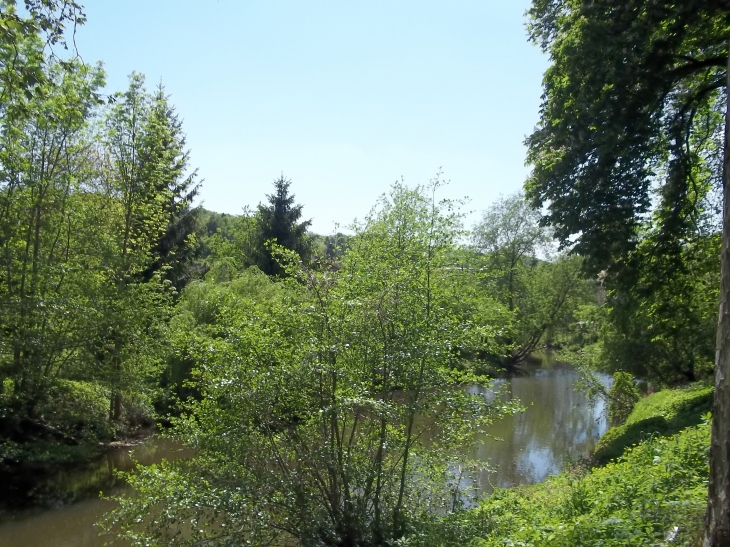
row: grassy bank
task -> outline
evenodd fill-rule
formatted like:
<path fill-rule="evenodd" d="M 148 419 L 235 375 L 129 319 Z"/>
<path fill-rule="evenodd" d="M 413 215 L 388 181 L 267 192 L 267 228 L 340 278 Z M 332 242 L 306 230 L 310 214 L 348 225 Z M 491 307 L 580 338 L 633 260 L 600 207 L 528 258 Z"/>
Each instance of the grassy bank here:
<path fill-rule="evenodd" d="M 621 456 L 625 448 L 638 444 L 651 435 L 667 436 L 677 433 L 686 427 L 701 424 L 703 414 L 711 411 L 713 387 L 704 385 L 694 385 L 684 388 L 659 391 L 639 400 L 624 424 L 610 429 L 599 441 L 593 456 L 596 463 L 603 464 Z"/>
<path fill-rule="evenodd" d="M 477 508 L 446 520 L 434 530 L 426 544 L 460 544 L 475 547 L 517 546 L 548 547 L 601 546 L 658 546 L 671 540 L 671 545 L 699 545 L 707 494 L 709 425 L 701 424 L 670 437 L 655 437 L 627 450 L 622 458 L 603 467 L 586 470 L 573 470 L 551 478 L 547 482 L 532 486 L 498 490 Z"/>
<path fill-rule="evenodd" d="M 452 515 L 434 525 L 434 529 L 421 535 L 423 545 L 467 545 L 473 547 L 522 547 L 625 546 L 700 545 L 706 501 L 709 466 L 708 453 L 710 430 L 708 416 L 701 417 L 711 404 L 712 388 L 696 386 L 690 388 L 662 391 L 640 400 L 624 426 L 611 429 L 599 447 L 602 459 L 609 458 L 603 467 L 577 467 L 537 485 L 497 490 L 476 509 Z"/>

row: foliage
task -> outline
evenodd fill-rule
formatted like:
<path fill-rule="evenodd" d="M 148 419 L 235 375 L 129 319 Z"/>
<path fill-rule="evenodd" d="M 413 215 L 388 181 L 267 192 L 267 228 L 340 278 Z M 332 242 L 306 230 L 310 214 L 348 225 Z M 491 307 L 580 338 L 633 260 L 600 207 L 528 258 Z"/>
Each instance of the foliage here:
<path fill-rule="evenodd" d="M 48 78 L 46 69 L 53 63 L 73 70 L 74 63 L 60 60 L 54 50 L 54 46 L 60 45 L 67 51 L 66 26 L 71 25 L 75 34 L 76 27 L 85 23 L 86 18 L 81 4 L 73 0 L 23 0 L 24 14 L 19 14 L 16 0 L 3 0 L 0 5 L 0 99 L 4 105 L 12 104 L 16 108 L 24 112 L 25 102 L 44 94 L 47 89 L 55 84 L 52 78 Z M 29 42 L 37 42 L 37 48 L 25 49 Z"/>
<path fill-rule="evenodd" d="M 561 242 L 589 258 L 588 268 L 596 272 L 636 247 L 640 230 L 651 207 L 651 190 L 657 190 L 661 220 L 659 228 L 666 252 L 681 245 L 681 237 L 694 229 L 701 197 L 696 191 L 707 183 L 721 189 L 723 110 L 729 12 L 722 2 L 686 2 L 670 5 L 637 0 L 616 4 L 610 1 L 582 2 L 535 0 L 529 12 L 531 38 L 550 54 L 552 62 L 544 77 L 545 90 L 539 125 L 527 141 L 532 174 L 526 186 L 527 197 L 537 206 L 547 203 L 547 219 Z"/>
<path fill-rule="evenodd" d="M 59 431 L 73 431 L 72 438 L 78 438 L 88 436 L 93 440 L 107 437 L 109 428 L 108 415 L 110 400 L 110 394 L 108 390 L 96 383 L 67 380 L 57 380 L 51 387 L 49 391 L 49 399 L 42 402 L 39 408 L 39 412 L 44 418 L 47 424 Z"/>
<path fill-rule="evenodd" d="M 165 395 L 163 405 L 165 411 L 179 411 L 178 402 L 189 397 L 200 397 L 200 391 L 189 381 L 199 355 L 203 354 L 214 344 L 228 333 L 227 310 L 248 306 L 252 301 L 262 305 L 281 305 L 284 286 L 273 282 L 255 266 L 240 273 L 232 266 L 228 268 L 225 261 L 217 261 L 206 275 L 204 280 L 195 281 L 187 286 L 176 306 L 170 321 L 167 344 L 166 369 L 160 383 Z"/>
<path fill-rule="evenodd" d="M 717 320 L 717 304 L 719 297 L 719 267 L 717 258 L 720 246 L 720 236 L 699 236 L 687 243 L 673 261 L 670 255 L 658 252 L 653 244 L 654 234 L 643 240 L 627 261 L 620 278 L 605 280 L 609 286 L 600 334 L 601 347 L 595 365 L 605 370 L 629 370 L 637 376 L 670 385 L 692 381 L 711 375 L 715 350 L 714 337 Z"/>
<path fill-rule="evenodd" d="M 548 232 L 539 225 L 539 213 L 530 207 L 520 192 L 506 198 L 501 198 L 483 213 L 482 220 L 473 229 L 472 240 L 475 251 L 486 256 L 490 276 L 494 278 L 493 290 L 507 305 L 511 312 L 516 306 L 515 297 L 521 291 L 523 280 L 522 270 L 529 266 L 530 262 L 535 260 L 538 253 L 545 250 L 550 239 Z"/>
<path fill-rule="evenodd" d="M 600 439 L 593 456 L 597 462 L 604 463 L 619 456 L 625 448 L 639 442 L 652 434 L 667 435 L 673 434 L 686 427 L 700 423 L 702 415 L 709 411 L 712 403 L 713 390 L 710 386 L 696 385 L 688 388 L 662 390 L 639 400 L 624 424 L 612 428 Z"/>
<path fill-rule="evenodd" d="M 721 210 L 730 211 L 727 143 L 728 47 L 730 36 L 730 8 L 725 0 L 690 0 L 682 2 L 534 0 L 530 13 L 530 36 L 550 56 L 552 64 L 545 74 L 540 122 L 528 141 L 528 161 L 533 168 L 525 190 L 535 207 L 547 206 L 546 223 L 552 226 L 562 245 L 586 257 L 587 269 L 595 273 L 607 269 L 609 274 L 621 274 L 625 264 L 643 240 L 650 240 L 648 257 L 658 257 L 672 274 L 682 267 L 682 254 L 698 234 L 709 237 L 720 231 Z M 730 544 L 730 484 L 725 466 L 729 458 L 730 388 L 730 315 L 726 312 L 730 295 L 730 254 L 722 252 L 720 312 L 715 340 L 716 391 L 707 520 L 706 545 Z M 722 219 L 723 249 L 730 243 L 730 217 Z M 698 229 L 709 209 L 714 230 L 707 234 Z M 680 365 L 694 377 L 694 363 L 683 354 Z M 713 195 L 724 199 L 724 208 L 705 207 Z M 672 343 L 673 334 L 671 327 L 658 329 L 663 340 Z M 681 353 L 701 340 L 683 339 Z M 679 309 L 693 299 L 682 292 Z M 664 321 L 672 316 L 658 314 L 657 318 Z"/>
<path fill-rule="evenodd" d="M 297 254 L 280 246 L 274 248 L 289 278 L 274 285 L 255 283 L 256 288 L 279 286 L 280 298 L 264 300 L 230 294 L 234 281 L 216 285 L 194 285 L 209 297 L 191 297 L 189 312 L 210 325 L 212 335 L 192 353 L 200 399 L 187 402 L 185 415 L 177 420 L 173 434 L 197 450 L 195 459 L 146 468 L 128 478 L 139 494 L 121 499 L 119 508 L 107 519 L 107 526 L 120 525 L 121 535 L 137 545 L 183 544 L 203 541 L 211 545 L 251 542 L 257 544 L 295 540 L 304 545 L 390 545 L 408 535 L 440 508 L 459 510 L 466 494 L 447 462 L 459 459 L 458 449 L 498 415 L 515 410 L 514 403 L 495 407 L 480 395 L 471 395 L 458 386 L 471 378 L 454 371 L 459 357 L 452 349 L 471 334 L 472 324 L 451 313 L 445 305 L 450 295 L 449 251 L 458 237 L 458 221 L 449 204 L 434 201 L 435 188 L 411 190 L 397 183 L 364 223 L 354 227 L 355 234 L 339 269 L 324 268 L 318 271 L 302 268 Z M 430 445 L 424 446 L 424 432 L 430 431 Z"/>
<path fill-rule="evenodd" d="M 0 297 L 1 305 L 0 374 L 14 382 L 15 393 L 11 406 L 31 416 L 50 383 L 69 365 L 70 357 L 88 331 L 90 316 L 85 312 L 91 307 L 87 290 L 89 278 L 83 275 L 80 265 L 87 261 L 86 227 L 82 218 L 85 206 L 80 190 L 91 178 L 86 162 L 89 144 L 85 134 L 86 120 L 93 112 L 95 103 L 90 94 L 104 83 L 101 70 L 77 66 L 75 71 L 58 71 L 50 76 L 58 80 L 47 96 L 33 99 L 28 105 L 29 112 L 26 116 L 0 117 L 0 139 L 2 143 L 0 185 Z"/>
<path fill-rule="evenodd" d="M 636 403 L 641 397 L 639 392 L 634 383 L 634 379 L 631 374 L 623 372 L 616 372 L 613 376 L 613 384 L 608 392 L 608 417 L 611 424 L 615 426 L 624 424 L 631 413 Z"/>
<path fill-rule="evenodd" d="M 581 261 L 574 257 L 561 256 L 549 258 L 550 233 L 539 225 L 539 212 L 532 209 L 520 193 L 498 201 L 484 213 L 483 220 L 474 227 L 471 245 L 480 258 L 476 262 L 483 291 L 506 307 L 511 315 L 501 338 L 506 347 L 510 364 L 522 362 L 543 342 L 556 342 L 574 321 L 573 311 L 594 299 L 590 284 L 581 277 Z"/>
<path fill-rule="evenodd" d="M 70 445 L 108 439 L 114 430 L 150 419 L 150 401 L 162 370 L 161 347 L 174 290 L 167 276 L 186 261 L 192 242 L 178 222 L 188 209 L 192 179 L 182 175 L 187 157 L 180 125 L 161 90 L 155 97 L 146 94 L 141 76 L 133 75 L 128 93 L 117 95 L 117 103 L 103 112 L 96 95 L 105 82 L 102 69 L 68 62 L 64 67 L 48 65 L 48 86 L 24 102 L 22 111 L 0 113 L 0 379 L 14 390 L 0 398 L 0 438 L 17 442 L 50 440 Z M 106 418 L 100 418 L 98 403 L 107 402 Z M 104 390 L 105 396 L 92 397 L 93 390 Z"/>
<path fill-rule="evenodd" d="M 149 281 L 157 271 L 163 270 L 165 276 L 179 291 L 190 279 L 190 267 L 197 254 L 198 247 L 195 238 L 199 208 L 191 206 L 199 191 L 200 185 L 196 180 L 197 172 L 187 173 L 190 153 L 185 148 L 185 137 L 180 120 L 161 85 L 153 96 L 145 125 L 140 159 L 143 166 L 139 177 L 153 182 L 151 199 L 157 201 L 157 211 L 166 217 L 167 225 L 150 251 L 155 260 L 142 273 L 144 280 Z"/>

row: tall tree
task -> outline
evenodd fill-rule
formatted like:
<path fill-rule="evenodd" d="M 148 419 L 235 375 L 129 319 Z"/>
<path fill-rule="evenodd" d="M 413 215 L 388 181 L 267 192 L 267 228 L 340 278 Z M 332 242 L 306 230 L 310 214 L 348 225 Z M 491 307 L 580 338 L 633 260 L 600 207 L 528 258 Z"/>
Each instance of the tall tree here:
<path fill-rule="evenodd" d="M 122 418 L 124 397 L 143 388 L 143 380 L 153 367 L 144 367 L 141 355 L 153 356 L 159 348 L 159 328 L 164 323 L 172 294 L 164 277 L 178 264 L 184 264 L 191 240 L 185 232 L 187 228 L 185 214 L 196 189 L 193 175 L 184 174 L 187 160 L 180 124 L 161 89 L 155 97 L 145 91 L 143 75 L 131 74 L 128 91 L 117 96 L 116 104 L 109 110 L 104 130 L 103 156 L 108 159 L 97 197 L 100 205 L 98 223 L 109 236 L 101 241 L 104 271 L 97 299 L 101 317 L 97 324 L 97 336 L 91 353 L 109 380 L 114 395 L 109 415 L 116 421 Z"/>
<path fill-rule="evenodd" d="M 539 225 L 540 213 L 532 208 L 521 193 L 498 199 L 483 215 L 483 219 L 474 228 L 472 239 L 475 250 L 486 255 L 490 263 L 490 269 L 498 274 L 497 287 L 511 311 L 515 309 L 515 294 L 519 291 L 520 275 L 519 271 L 526 260 L 534 260 L 538 252 L 544 249 L 550 238 L 547 230 Z"/>
<path fill-rule="evenodd" d="M 158 270 L 165 269 L 164 275 L 180 290 L 189 280 L 189 269 L 198 249 L 195 240 L 199 208 L 192 205 L 201 185 L 197 180 L 197 170 L 187 173 L 190 154 L 185 148 L 186 140 L 182 128 L 182 123 L 160 84 L 152 100 L 152 105 L 143 129 L 140 157 L 142 179 L 153 181 L 148 190 L 152 193 L 147 199 L 155 200 L 157 196 L 164 196 L 158 205 L 167 218 L 167 226 L 152 247 L 153 261 L 143 272 L 144 279 L 149 280 Z"/>
<path fill-rule="evenodd" d="M 48 87 L 54 85 L 54 78 L 49 78 L 47 69 L 52 65 L 73 71 L 76 61 L 63 60 L 56 55 L 55 47 L 60 46 L 65 50 L 69 49 L 66 33 L 69 25 L 75 35 L 76 27 L 85 23 L 86 17 L 82 5 L 74 0 L 23 0 L 24 9 L 19 12 L 17 8 L 17 0 L 0 0 L 0 100 L 3 106 L 11 103 L 17 108 L 24 110 L 33 96 L 46 91 Z M 37 40 L 41 47 L 35 50 L 26 48 L 29 39 Z M 100 98 L 99 90 L 95 90 L 93 95 L 96 99 Z"/>
<path fill-rule="evenodd" d="M 550 55 L 552 64 L 545 74 L 540 124 L 528 140 L 528 160 L 534 168 L 525 190 L 535 206 L 548 205 L 546 219 L 564 245 L 587 257 L 588 268 L 595 271 L 605 268 L 615 272 L 620 261 L 636 248 L 649 213 L 653 207 L 659 220 L 654 252 L 677 257 L 695 225 L 703 180 L 724 191 L 724 202 L 720 311 L 717 334 L 716 373 L 711 454 L 711 466 L 705 546 L 730 545 L 730 328 L 730 154 L 728 150 L 728 42 L 730 38 L 730 4 L 725 0 L 689 0 L 682 2 L 638 0 L 534 0 L 530 13 L 530 37 Z M 659 199 L 652 204 L 653 191 Z"/>
<path fill-rule="evenodd" d="M 503 341 L 509 350 L 503 362 L 507 367 L 522 362 L 543 342 L 547 334 L 561 329 L 579 302 L 585 302 L 590 292 L 586 283 L 579 275 L 581 261 L 564 257 L 548 261 L 551 241 L 549 230 L 539 223 L 540 213 L 532 208 L 521 193 L 500 199 L 484 212 L 482 220 L 474 228 L 472 238 L 472 248 L 483 256 L 483 264 L 479 267 L 484 288 L 506 307 L 511 318 L 509 326 L 504 329 Z"/>
<path fill-rule="evenodd" d="M 24 115 L 0 116 L 0 310 L 0 374 L 14 383 L 18 413 L 34 419 L 36 407 L 47 397 L 50 384 L 69 370 L 88 328 L 82 267 L 85 257 L 84 246 L 77 236 L 82 227 L 83 204 L 79 197 L 80 190 L 94 179 L 88 164 L 88 155 L 91 145 L 86 132 L 88 121 L 96 106 L 94 92 L 103 85 L 103 71 L 89 68 L 76 64 L 73 70 L 50 66 L 48 77 L 54 84 L 27 102 Z"/>
<path fill-rule="evenodd" d="M 311 224 L 311 220 L 301 221 L 303 206 L 295 204 L 295 195 L 290 194 L 291 181 L 282 176 L 274 182 L 275 193 L 267 195 L 268 205 L 258 205 L 258 217 L 260 225 L 260 257 L 257 262 L 261 270 L 270 275 L 280 275 L 284 273 L 284 269 L 265 246 L 267 241 L 272 241 L 276 244 L 297 253 L 301 259 L 305 261 L 309 258 L 311 251 L 310 243 L 307 236 L 307 229 Z"/>

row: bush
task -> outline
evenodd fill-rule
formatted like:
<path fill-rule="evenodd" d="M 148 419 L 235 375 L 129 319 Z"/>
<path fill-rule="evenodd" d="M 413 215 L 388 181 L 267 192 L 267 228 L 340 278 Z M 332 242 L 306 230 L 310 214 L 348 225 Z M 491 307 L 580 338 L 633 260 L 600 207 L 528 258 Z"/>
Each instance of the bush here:
<path fill-rule="evenodd" d="M 608 393 L 609 400 L 608 405 L 610 423 L 614 425 L 621 425 L 626 422 L 634 407 L 637 402 L 641 397 L 639 392 L 634 383 L 634 379 L 631 374 L 624 372 L 616 372 L 613 376 L 613 385 Z"/>
<path fill-rule="evenodd" d="M 55 381 L 49 391 L 49 395 L 39 407 L 39 412 L 46 424 L 74 440 L 87 441 L 108 437 L 111 433 L 109 422 L 110 395 L 108 390 L 96 383 L 61 379 Z"/>

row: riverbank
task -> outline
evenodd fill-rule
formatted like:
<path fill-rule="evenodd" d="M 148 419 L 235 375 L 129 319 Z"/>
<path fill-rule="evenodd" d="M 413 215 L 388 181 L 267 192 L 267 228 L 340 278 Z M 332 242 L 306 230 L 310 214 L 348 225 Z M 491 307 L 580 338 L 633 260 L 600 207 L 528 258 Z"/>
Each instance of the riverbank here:
<path fill-rule="evenodd" d="M 710 436 L 709 416 L 700 417 L 711 398 L 711 388 L 696 386 L 690 388 L 658 392 L 639 402 L 624 426 L 610 430 L 599 445 L 603 455 L 615 452 L 643 428 L 643 442 L 631 443 L 620 456 L 601 467 L 576 466 L 537 485 L 497 490 L 477 508 L 439 523 L 431 534 L 445 544 L 465 544 L 481 547 L 527 546 L 540 547 L 652 545 L 700 545 L 706 501 L 709 468 L 708 451 Z M 671 428 L 696 421 L 701 422 L 674 433 Z"/>
<path fill-rule="evenodd" d="M 0 498 L 0 522 L 10 513 L 35 508 L 53 508 L 98 496 L 99 491 L 114 483 L 113 470 L 125 468 L 131 469 L 130 451 L 141 449 L 141 454 L 145 454 L 145 445 L 155 436 L 156 428 L 152 426 L 139 429 L 118 440 L 83 444 L 71 445 L 42 441 L 20 445 L 15 452 L 5 443 L 4 459 L 0 460 L 0 483 L 4 486 Z"/>
<path fill-rule="evenodd" d="M 43 439 L 22 443 L 5 440 L 0 441 L 0 474 L 13 470 L 20 466 L 30 467 L 40 472 L 44 470 L 53 471 L 62 467 L 70 467 L 87 465 L 111 450 L 123 448 L 132 448 L 142 444 L 156 433 L 157 427 L 153 425 L 146 425 L 130 431 L 116 438 L 83 442 L 66 443 L 53 439 Z"/>
<path fill-rule="evenodd" d="M 466 460 L 488 463 L 490 468 L 474 476 L 475 484 L 483 494 L 491 492 L 493 487 L 540 482 L 550 474 L 557 473 L 572 461 L 588 455 L 608 426 L 601 406 L 592 406 L 583 391 L 577 387 L 578 373 L 548 354 L 522 370 L 520 374 L 498 379 L 496 383 L 506 401 L 518 397 L 526 407 L 526 412 L 507 417 L 494 423 L 490 431 L 492 436 L 479 436 L 474 450 L 464 454 Z M 110 451 L 87 468 L 64 471 L 33 486 L 31 497 L 17 497 L 11 502 L 16 508 L 21 502 L 27 509 L 0 516 L 0 545 L 11 547 L 39 547 L 47 545 L 47 537 L 39 537 L 35 532 L 38 528 L 53 529 L 54 544 L 71 547 L 99 547 L 104 542 L 89 533 L 93 526 L 112 505 L 98 498 L 99 491 L 112 495 L 125 490 L 113 470 L 131 470 L 132 462 L 129 452 L 143 465 L 192 454 L 162 439 L 153 439 L 139 447 L 126 447 Z M 468 388 L 487 397 L 493 396 L 492 388 L 474 385 Z M 74 526 L 66 525 L 73 520 Z"/>
<path fill-rule="evenodd" d="M 639 400 L 624 424 L 610 428 L 598 443 L 593 455 L 594 462 L 598 464 L 606 464 L 612 459 L 620 457 L 626 447 L 633 446 L 645 440 L 648 435 L 670 436 L 688 427 L 702 424 L 702 416 L 711 411 L 714 388 L 710 385 L 698 383 L 681 388 L 659 391 Z"/>

